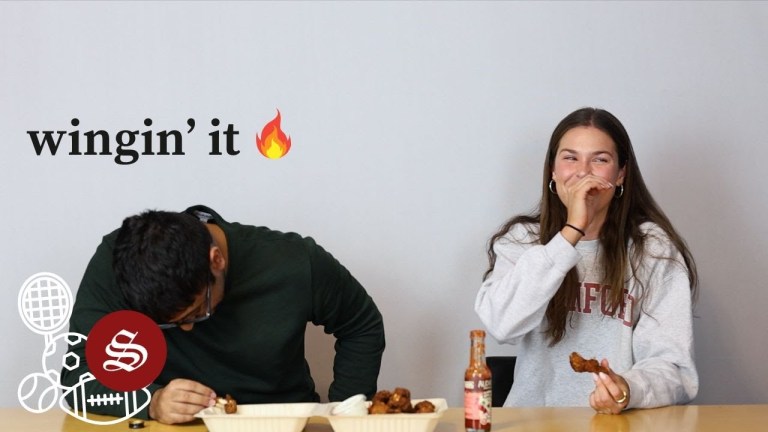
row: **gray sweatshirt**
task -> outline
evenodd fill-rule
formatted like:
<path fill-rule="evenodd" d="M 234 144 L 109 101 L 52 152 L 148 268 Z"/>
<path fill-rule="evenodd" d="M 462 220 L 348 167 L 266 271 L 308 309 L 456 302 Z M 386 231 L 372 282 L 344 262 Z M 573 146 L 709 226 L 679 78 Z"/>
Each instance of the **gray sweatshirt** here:
<path fill-rule="evenodd" d="M 631 396 L 628 408 L 649 408 L 690 402 L 698 393 L 698 376 L 693 357 L 692 302 L 688 274 L 681 255 L 661 229 L 653 223 L 645 223 L 640 228 L 649 234 L 646 241 L 646 254 L 636 274 L 624 287 L 625 303 L 613 317 L 605 313 L 604 294 L 612 288 L 601 284 L 601 271 L 596 265 L 600 247 L 598 240 L 578 242 L 575 248 L 559 233 L 546 245 L 539 244 L 523 225 L 517 225 L 494 244 L 497 260 L 493 271 L 482 285 L 476 297 L 475 310 L 491 336 L 502 343 L 519 344 L 513 387 L 504 406 L 589 406 L 589 395 L 595 386 L 590 373 L 574 373 L 569 364 L 569 353 L 576 351 L 586 358 L 608 359 L 610 367 L 628 382 Z M 544 332 L 547 326 L 545 311 L 568 271 L 576 265 L 581 283 L 578 303 L 572 306 L 564 339 L 551 348 Z"/>

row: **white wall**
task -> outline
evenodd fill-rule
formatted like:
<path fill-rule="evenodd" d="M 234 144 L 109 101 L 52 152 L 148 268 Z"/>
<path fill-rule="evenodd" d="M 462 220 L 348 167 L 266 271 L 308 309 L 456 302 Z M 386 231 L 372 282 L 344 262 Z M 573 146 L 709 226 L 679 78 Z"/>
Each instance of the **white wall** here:
<path fill-rule="evenodd" d="M 44 339 L 25 328 L 17 312 L 16 297 L 25 278 L 41 270 L 58 273 L 76 289 L 86 264 L 102 236 L 127 216 L 147 208 L 180 209 L 195 203 L 207 203 L 229 219 L 312 235 L 351 270 L 373 295 L 385 316 L 388 342 L 379 387 L 409 386 L 416 395 L 448 398 L 451 405 L 461 405 L 461 377 L 468 359 L 468 330 L 480 326 L 471 306 L 486 264 L 484 250 L 487 239 L 508 216 L 529 210 L 538 200 L 541 166 L 550 131 L 565 114 L 584 105 L 606 107 L 626 123 L 649 187 L 690 244 L 699 265 L 702 287 L 696 322 L 697 353 L 702 385 L 697 403 L 768 403 L 766 252 L 768 201 L 762 179 L 768 154 L 765 123 L 768 116 L 768 4 L 756 2 L 432 3 L 310 3 L 4 3 L 0 4 L 0 198 L 2 204 L 4 253 L 0 268 L 7 300 L 0 313 L 5 350 L 0 359 L 0 406 L 17 406 L 16 389 L 22 377 L 37 370 Z M 69 130 L 72 117 L 80 118 L 82 130 L 144 130 L 143 118 L 153 118 L 152 130 L 185 129 L 186 118 L 196 118 L 197 128 L 184 139 L 185 156 L 144 156 L 134 165 L 119 166 L 108 156 L 35 155 L 26 130 Z M 283 127 L 293 140 L 293 150 L 282 160 L 267 160 L 257 153 L 252 139 L 278 108 L 283 113 Z M 216 117 L 238 129 L 238 156 L 208 156 L 210 119 Z M 313 363 L 319 383 L 328 382 L 328 337 L 313 329 Z M 514 353 L 514 347 L 489 344 L 491 354 Z"/>

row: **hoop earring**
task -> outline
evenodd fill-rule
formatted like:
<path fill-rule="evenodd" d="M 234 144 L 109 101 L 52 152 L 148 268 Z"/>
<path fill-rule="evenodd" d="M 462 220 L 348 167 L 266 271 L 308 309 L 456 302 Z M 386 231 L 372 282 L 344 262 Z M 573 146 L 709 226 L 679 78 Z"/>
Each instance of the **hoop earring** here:
<path fill-rule="evenodd" d="M 615 195 L 615 198 L 618 199 L 622 197 L 624 193 L 624 188 L 623 184 L 618 186 L 620 187 L 618 194 Z"/>
<path fill-rule="evenodd" d="M 548 185 L 549 190 L 552 194 L 556 194 L 556 191 L 553 186 L 555 185 L 555 183 L 553 179 L 551 179 Z"/>

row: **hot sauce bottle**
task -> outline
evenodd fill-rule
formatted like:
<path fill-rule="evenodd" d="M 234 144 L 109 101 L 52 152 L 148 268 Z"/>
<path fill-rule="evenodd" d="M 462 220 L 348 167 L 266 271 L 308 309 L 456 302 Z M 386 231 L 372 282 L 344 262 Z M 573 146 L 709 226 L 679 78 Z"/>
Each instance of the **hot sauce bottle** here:
<path fill-rule="evenodd" d="M 492 395 L 491 372 L 485 361 L 485 332 L 481 330 L 472 330 L 470 334 L 471 344 L 469 365 L 465 372 L 464 394 L 465 424 L 466 432 L 487 432 L 491 430 L 491 405 Z"/>

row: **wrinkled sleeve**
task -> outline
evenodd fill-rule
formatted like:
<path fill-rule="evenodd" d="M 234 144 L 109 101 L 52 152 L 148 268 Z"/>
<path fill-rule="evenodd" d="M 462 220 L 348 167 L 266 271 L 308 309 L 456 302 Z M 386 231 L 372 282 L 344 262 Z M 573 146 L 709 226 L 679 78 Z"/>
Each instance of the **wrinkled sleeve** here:
<path fill-rule="evenodd" d="M 692 298 L 687 270 L 678 251 L 662 239 L 650 240 L 647 246 L 649 257 L 644 264 L 643 270 L 649 273 L 650 277 L 645 278 L 647 298 L 637 313 L 638 318 L 633 332 L 633 349 L 634 363 L 631 369 L 621 374 L 630 385 L 631 395 L 629 408 L 650 408 L 691 402 L 698 393 L 699 383 L 694 357 Z"/>
<path fill-rule="evenodd" d="M 532 244 L 525 228 L 519 225 L 493 245 L 497 258 L 493 271 L 482 285 L 476 297 L 475 311 L 491 335 L 498 341 L 504 343 L 515 343 L 527 333 L 539 327 L 544 318 L 548 303 L 557 291 L 568 271 L 577 264 L 581 256 L 571 244 L 559 233 L 545 245 Z"/>
<path fill-rule="evenodd" d="M 323 326 L 325 333 L 335 335 L 334 379 L 330 386 L 328 396 L 330 401 L 338 401 L 360 393 L 365 394 L 369 399 L 376 392 L 378 376 L 385 344 L 384 324 L 382 316 L 373 300 L 361 285 L 333 256 L 311 240 L 307 239 L 311 263 L 313 300 L 312 313 L 312 323 Z"/>

